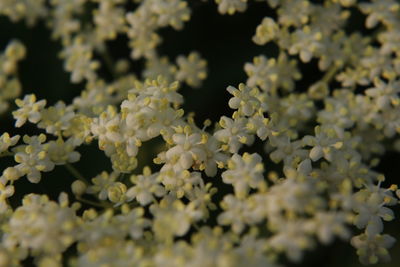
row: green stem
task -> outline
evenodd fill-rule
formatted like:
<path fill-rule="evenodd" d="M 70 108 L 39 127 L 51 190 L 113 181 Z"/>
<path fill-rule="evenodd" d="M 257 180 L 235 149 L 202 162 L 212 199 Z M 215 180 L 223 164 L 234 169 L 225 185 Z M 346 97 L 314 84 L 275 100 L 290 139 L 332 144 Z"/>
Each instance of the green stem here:
<path fill-rule="evenodd" d="M 339 66 L 335 64 L 335 65 L 332 66 L 325 74 L 322 79 L 322 81 L 327 82 L 325 83 L 329 83 L 337 72 L 339 68 Z"/>
<path fill-rule="evenodd" d="M 3 151 L 5 152 L 0 153 L 0 157 L 14 156 L 14 153 L 7 151 Z"/>
<path fill-rule="evenodd" d="M 67 170 L 77 179 L 80 180 L 86 184 L 84 185 L 88 185 L 90 184 L 87 180 L 75 167 L 68 163 L 64 165 Z"/>
<path fill-rule="evenodd" d="M 70 164 L 68 163 L 64 165 L 69 172 L 77 179 L 82 181 L 85 185 L 89 186 L 90 184 L 86 178 L 73 166 Z M 105 201 L 101 201 L 101 203 L 99 203 L 89 200 L 79 197 L 81 196 L 76 196 L 76 199 L 84 203 L 98 207 L 103 208 L 112 208 L 112 206 L 108 205 Z"/>
<path fill-rule="evenodd" d="M 193 223 L 193 225 L 196 230 L 200 230 L 200 228 L 198 224 L 197 223 Z"/>
<path fill-rule="evenodd" d="M 77 196 L 76 199 L 81 202 L 91 205 L 96 206 L 94 207 L 105 208 L 109 208 L 109 206 L 99 203 L 89 200 L 82 198 Z"/>
<path fill-rule="evenodd" d="M 122 173 L 122 175 L 121 173 L 118 179 L 119 180 L 124 183 L 125 183 L 125 181 L 128 177 L 129 179 L 129 175 L 126 175 L 126 173 Z"/>
<path fill-rule="evenodd" d="M 106 65 L 107 68 L 111 74 L 114 79 L 116 79 L 118 75 L 117 74 L 114 67 L 115 65 L 113 60 L 107 49 L 107 47 L 102 54 L 102 56 Z"/>

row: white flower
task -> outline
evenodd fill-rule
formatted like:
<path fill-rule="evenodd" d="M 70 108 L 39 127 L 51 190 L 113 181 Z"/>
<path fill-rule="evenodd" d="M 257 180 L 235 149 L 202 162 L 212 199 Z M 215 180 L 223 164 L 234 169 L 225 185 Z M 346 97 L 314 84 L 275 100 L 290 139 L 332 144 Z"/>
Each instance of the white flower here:
<path fill-rule="evenodd" d="M 147 228 L 151 225 L 151 221 L 145 218 L 144 217 L 144 209 L 140 208 L 136 208 L 127 212 L 113 217 L 116 226 L 120 228 L 122 230 L 127 232 L 132 239 L 138 239 L 138 240 L 143 237 L 144 231 Z M 95 228 L 94 231 L 96 231 Z"/>
<path fill-rule="evenodd" d="M 279 27 L 277 23 L 271 18 L 267 17 L 265 17 L 262 21 L 260 25 L 257 26 L 255 36 L 253 36 L 253 41 L 257 44 L 259 45 L 263 45 L 275 39 L 279 34 Z"/>
<path fill-rule="evenodd" d="M 79 152 L 75 151 L 75 146 L 71 143 L 73 143 L 73 139 L 69 138 L 65 143 L 62 139 L 58 139 L 55 141 L 50 141 L 48 144 L 48 151 L 49 157 L 51 160 L 53 162 L 57 165 L 62 165 L 68 163 L 73 163 L 79 161 L 80 157 L 81 156 Z"/>
<path fill-rule="evenodd" d="M 117 6 L 116 5 L 117 3 L 122 1 L 116 0 L 118 1 L 103 1 L 105 0 L 99 2 L 99 8 L 94 10 L 94 20 L 96 27 L 96 34 L 100 40 L 114 39 L 118 36 L 116 35 L 123 30 L 125 21 L 124 15 L 125 9 Z"/>
<path fill-rule="evenodd" d="M 41 111 L 41 120 L 38 124 L 38 127 L 46 130 L 46 132 L 54 135 L 58 134 L 59 135 L 61 131 L 65 130 L 69 128 L 71 124 L 71 120 L 75 117 L 75 114 L 72 106 L 66 106 L 63 101 L 58 101 L 55 105 Z"/>
<path fill-rule="evenodd" d="M 67 206 L 69 202 L 60 202 L 60 204 L 49 200 L 46 195 L 29 194 L 24 197 L 22 205 L 16 209 L 8 224 L 8 230 L 4 237 L 3 243 L 8 247 L 19 246 L 27 249 L 31 249 L 33 253 L 56 255 L 65 251 L 77 238 L 78 226 L 79 219 L 75 214 L 75 210 Z M 61 199 L 67 196 L 61 194 Z"/>
<path fill-rule="evenodd" d="M 72 83 L 78 83 L 84 80 L 93 81 L 98 77 L 95 71 L 100 66 L 99 62 L 93 59 L 93 48 L 86 42 L 85 42 L 83 36 L 79 36 L 74 38 L 72 45 L 65 47 L 62 53 L 63 58 L 65 58 L 64 68 L 72 74 L 70 79 Z"/>
<path fill-rule="evenodd" d="M 266 253 L 268 245 L 268 241 L 263 238 L 257 238 L 257 233 L 254 234 L 250 233 L 242 237 L 239 246 L 233 249 L 234 258 L 235 262 L 234 266 L 253 266 L 262 267 L 260 266 L 269 267 L 276 267 L 280 266 L 272 262 L 272 260 L 268 258 L 268 254 Z"/>
<path fill-rule="evenodd" d="M 197 172 L 190 172 L 186 170 L 175 172 L 171 169 L 166 169 L 164 165 L 158 178 L 165 187 L 165 188 L 169 193 L 171 195 L 175 195 L 179 199 L 185 196 L 190 199 L 193 198 L 194 188 L 199 186 L 204 188 L 204 183 L 201 176 L 201 173 Z"/>
<path fill-rule="evenodd" d="M 288 51 L 291 55 L 299 54 L 300 58 L 302 62 L 306 63 L 310 62 L 313 57 L 314 56 L 321 52 L 323 46 L 321 41 L 323 37 L 321 33 L 317 30 L 313 30 L 306 26 L 301 30 L 296 30 L 293 34 L 293 40 L 291 45 Z"/>
<path fill-rule="evenodd" d="M 14 135 L 16 136 L 10 137 L 10 135 L 6 132 L 0 136 L 0 154 L 8 150 L 9 148 L 9 147 L 13 146 L 17 143 L 20 138 L 20 136 L 18 135 Z"/>
<path fill-rule="evenodd" d="M 259 97 L 259 90 L 256 88 L 251 88 L 241 83 L 239 85 L 239 89 L 234 88 L 233 86 L 229 86 L 227 89 L 228 92 L 234 96 L 228 102 L 230 108 L 237 109 L 238 113 L 247 116 L 251 116 L 260 108 L 261 104 Z"/>
<path fill-rule="evenodd" d="M 190 127 L 188 126 L 184 128 L 184 132 L 180 133 L 180 131 L 172 136 L 173 141 L 176 145 L 169 149 L 165 154 L 165 161 L 169 164 L 173 164 L 175 171 L 186 170 L 190 168 L 197 162 L 205 162 L 207 155 L 204 144 L 208 141 L 199 133 L 192 133 Z"/>
<path fill-rule="evenodd" d="M 22 99 L 24 100 L 18 99 L 15 101 L 19 109 L 18 109 L 12 113 L 14 118 L 16 121 L 15 126 L 17 127 L 21 127 L 27 120 L 32 123 L 36 123 L 40 121 L 41 119 L 41 112 L 44 107 L 46 104 L 46 100 L 41 100 L 37 102 L 36 101 L 36 97 L 33 93 L 29 95 L 24 95 L 26 96 Z"/>
<path fill-rule="evenodd" d="M 314 187 L 310 183 L 297 181 L 293 179 L 286 179 L 271 187 L 266 196 L 265 209 L 268 214 L 268 217 L 271 221 L 271 225 L 279 224 L 282 211 L 288 214 L 299 214 L 312 213 L 316 209 L 318 209 L 324 205 L 324 202 Z"/>
<path fill-rule="evenodd" d="M 235 194 L 237 197 L 242 198 L 246 197 L 250 189 L 251 188 L 255 189 L 259 187 L 264 179 L 263 174 L 264 168 L 261 156 L 256 153 L 253 154 L 245 153 L 241 156 L 235 153 L 228 161 L 228 170 L 222 173 L 223 182 L 228 184 L 232 184 L 234 188 Z"/>
<path fill-rule="evenodd" d="M 132 48 L 131 57 L 135 59 L 142 57 L 150 58 L 155 56 L 156 52 L 155 50 L 156 46 L 160 43 L 161 39 L 159 35 L 155 31 L 157 27 L 157 16 L 155 16 L 151 10 L 151 1 L 145 1 L 133 12 L 128 12 L 126 15 L 126 20 L 129 26 L 127 33 L 130 40 L 129 45 Z"/>
<path fill-rule="evenodd" d="M 25 0 L 21 1 L 15 0 L 8 0 L 6 1 L 0 1 L 0 14 L 5 15 L 9 17 L 11 21 L 16 22 L 22 19 L 25 19 L 28 26 L 32 26 L 36 24 L 37 20 L 46 16 L 48 11 L 46 6 L 46 2 L 43 0 Z"/>
<path fill-rule="evenodd" d="M 324 126 L 316 126 L 315 129 L 315 136 L 305 136 L 302 141 L 305 145 L 314 146 L 310 151 L 309 155 L 311 160 L 316 161 L 323 157 L 329 161 L 332 159 L 332 153 L 336 150 L 342 148 L 343 144 L 342 137 L 343 139 L 343 130 L 338 127 L 332 126 L 334 127 Z"/>
<path fill-rule="evenodd" d="M 5 173 L 8 168 L 7 168 L 0 177 L 0 213 L 1 215 L 5 214 L 8 209 L 9 209 L 9 205 L 7 202 L 7 198 L 8 198 L 14 195 L 15 191 L 15 189 L 13 185 L 7 184 L 7 180 L 10 180 Z"/>
<path fill-rule="evenodd" d="M 161 197 L 165 194 L 165 190 L 163 186 L 161 186 L 157 178 L 160 173 L 151 173 L 151 169 L 146 166 L 143 170 L 143 175 L 133 175 L 130 179 L 133 184 L 133 186 L 128 189 L 126 193 L 127 201 L 130 201 L 131 199 L 135 199 L 143 206 L 145 206 L 153 201 L 157 197 Z"/>
<path fill-rule="evenodd" d="M 311 232 L 315 232 L 320 242 L 324 244 L 328 244 L 332 242 L 335 235 L 340 237 L 345 240 L 350 236 L 350 232 L 346 226 L 346 214 L 341 212 L 318 212 L 313 219 L 309 221 L 307 227 L 309 227 Z"/>
<path fill-rule="evenodd" d="M 293 162 L 307 158 L 308 153 L 306 149 L 302 149 L 302 142 L 299 140 L 292 142 L 288 136 L 279 136 L 270 138 L 272 147 L 277 148 L 270 153 L 270 157 L 273 162 L 278 163 L 283 160 L 286 167 L 287 166 L 291 166 Z"/>
<path fill-rule="evenodd" d="M 168 57 L 153 57 L 146 61 L 146 67 L 142 73 L 143 77 L 150 79 L 157 79 L 160 75 L 171 83 L 174 80 L 175 74 L 177 70 L 176 66 L 172 64 L 169 62 Z"/>
<path fill-rule="evenodd" d="M 295 2 L 287 1 L 282 1 L 282 5 L 278 10 L 278 22 L 285 26 L 292 26 L 299 27 L 309 22 L 310 16 L 312 13 L 315 6 L 308 1 L 304 0 L 300 0 Z"/>
<path fill-rule="evenodd" d="M 188 232 L 190 227 L 192 223 L 197 221 L 201 219 L 203 215 L 201 211 L 196 210 L 193 204 L 186 205 L 182 202 L 178 200 L 164 198 L 158 205 L 154 204 L 150 207 L 150 212 L 154 215 L 153 225 L 152 227 L 156 238 L 163 241 L 164 240 L 166 241 L 171 240 L 172 237 L 177 236 L 184 236 Z"/>
<path fill-rule="evenodd" d="M 376 102 L 376 107 L 378 111 L 382 110 L 386 110 L 392 107 L 392 105 L 396 107 L 400 105 L 399 92 L 400 94 L 400 81 L 396 80 L 397 81 L 391 81 L 388 83 L 386 83 L 381 80 L 377 78 L 373 80 L 375 87 L 367 89 L 365 92 L 366 95 L 370 97 L 375 104 Z"/>
<path fill-rule="evenodd" d="M 48 154 L 48 144 L 41 144 L 46 140 L 46 136 L 42 134 L 38 136 L 34 136 L 30 137 L 26 135 L 22 138 L 27 145 L 23 145 L 16 148 L 16 153 L 14 157 L 15 161 L 19 164 L 14 167 L 19 171 L 22 175 L 27 175 L 28 180 L 33 183 L 38 183 L 41 179 L 41 172 L 48 172 L 54 169 L 54 162 L 51 161 Z"/>
<path fill-rule="evenodd" d="M 313 241 L 310 235 L 307 234 L 307 226 L 305 220 L 295 220 L 291 221 L 282 221 L 277 225 L 278 229 L 278 232 L 272 236 L 269 240 L 268 244 L 274 249 L 280 252 L 284 252 L 291 261 L 298 262 L 301 260 L 302 255 L 302 251 L 313 246 Z"/>
<path fill-rule="evenodd" d="M 207 76 L 207 62 L 201 58 L 200 54 L 196 52 L 191 52 L 187 57 L 183 56 L 178 56 L 176 60 L 178 68 L 176 75 L 176 79 L 179 81 L 185 81 L 189 86 L 194 87 L 200 87 L 201 83 Z"/>
<path fill-rule="evenodd" d="M 109 241 L 108 245 L 98 246 L 92 247 L 85 252 L 81 253 L 77 259 L 76 263 L 78 267 L 93 267 L 110 265 L 113 266 L 136 266 L 140 265 L 141 261 L 141 251 L 140 247 L 136 246 L 131 240 L 121 240 L 110 242 Z"/>
<path fill-rule="evenodd" d="M 26 53 L 26 49 L 24 45 L 18 40 L 13 40 L 11 41 L 10 41 L 5 50 L 4 55 L 0 55 L 0 62 L 1 68 L 0 73 L 4 75 L 8 75 L 11 77 L 16 74 L 18 69 L 17 66 L 18 61 L 19 61 L 25 57 Z M 2 93 L 5 95 L 8 93 L 4 92 Z M 6 81 L 2 81 L 3 84 Z M 3 76 L 2 79 L 4 79 Z"/>
<path fill-rule="evenodd" d="M 157 23 L 160 27 L 164 27 L 169 25 L 178 30 L 183 29 L 183 23 L 190 19 L 190 10 L 186 1 L 176 0 L 166 0 L 164 1 L 152 1 L 150 9 L 157 15 Z"/>
<path fill-rule="evenodd" d="M 376 264 L 380 260 L 384 262 L 390 261 L 390 256 L 388 250 L 395 243 L 395 239 L 391 236 L 386 234 L 382 235 L 377 234 L 375 235 L 363 234 L 356 236 L 351 239 L 351 244 L 357 249 L 357 253 L 362 264 Z"/>
<path fill-rule="evenodd" d="M 281 52 L 277 58 L 271 58 L 269 59 L 263 55 L 258 56 L 253 58 L 253 63 L 247 63 L 244 65 L 244 69 L 248 77 L 246 84 L 251 87 L 258 86 L 266 92 L 269 92 L 275 95 L 278 88 L 282 88 L 286 91 L 290 91 L 294 90 L 295 80 L 299 80 L 302 76 L 300 72 L 297 67 L 297 60 L 289 60 L 285 52 Z"/>
<path fill-rule="evenodd" d="M 247 225 L 253 225 L 260 222 L 262 218 L 258 212 L 260 210 L 257 210 L 255 204 L 252 200 L 246 199 L 242 199 L 238 198 L 231 194 L 229 194 L 224 196 L 223 200 L 220 205 L 224 211 L 217 217 L 218 224 L 223 225 L 229 225 L 234 233 L 238 234 L 242 233 Z"/>
<path fill-rule="evenodd" d="M 218 5 L 218 9 L 219 13 L 224 14 L 228 13 L 229 15 L 233 15 L 236 11 L 241 12 L 245 11 L 247 7 L 247 0 L 215 0 L 215 1 Z"/>
<path fill-rule="evenodd" d="M 274 115 L 271 115 L 271 119 L 265 118 L 262 114 L 256 113 L 255 115 L 249 118 L 247 123 L 246 126 L 246 130 L 250 133 L 255 133 L 261 140 L 265 141 L 267 138 L 278 134 L 278 132 L 275 128 L 275 119 L 278 117 Z"/>
<path fill-rule="evenodd" d="M 94 177 L 92 180 L 93 185 L 89 186 L 87 192 L 91 194 L 97 194 L 98 192 L 98 198 L 101 200 L 106 200 L 108 196 L 108 190 L 116 181 L 119 175 L 117 172 L 108 173 L 104 171 L 102 173 Z"/>
<path fill-rule="evenodd" d="M 363 13 L 368 15 L 365 24 L 367 28 L 373 28 L 380 22 L 388 26 L 392 26 L 396 24 L 397 19 L 396 17 L 398 10 L 399 12 L 400 7 L 399 3 L 393 0 L 375 0 L 370 3 L 361 3 L 359 7 Z"/>
<path fill-rule="evenodd" d="M 94 118 L 91 126 L 91 130 L 94 136 L 96 136 L 99 140 L 99 148 L 103 150 L 107 150 L 107 145 L 112 145 L 115 143 L 121 143 L 122 139 L 121 135 L 119 131 L 120 120 L 120 116 L 112 106 L 108 106 L 107 111 L 104 111 L 98 118 Z"/>
<path fill-rule="evenodd" d="M 184 96 L 178 92 L 181 82 L 187 87 L 200 87 L 207 76 L 207 63 L 198 52 L 176 56 L 174 63 L 165 53 L 171 46 L 158 47 L 171 30 L 182 30 L 191 16 L 191 8 L 204 11 L 206 1 L 161 0 L 0 0 L 0 16 L 7 16 L 12 22 L 24 20 L 31 25 L 41 18 L 62 48 L 61 57 L 73 83 L 84 83 L 80 95 L 65 102 L 59 101 L 46 108 L 46 100 L 37 101 L 34 93 L 16 101 L 17 109 L 12 113 L 18 129 L 28 121 L 34 124 L 17 130 L 40 131 L 52 136 L 46 143 L 46 134 L 23 137 L 23 144 L 18 145 L 19 135 L 0 132 L 0 156 L 5 164 L 14 157 L 16 165 L 4 166 L 0 178 L 0 266 L 18 266 L 32 262 L 39 266 L 98 266 L 211 267 L 273 266 L 282 261 L 300 261 L 306 250 L 333 242 L 336 237 L 352 242 L 362 263 L 371 264 L 390 259 L 388 251 L 395 239 L 383 233 L 384 223 L 394 219 L 400 195 L 397 185 L 381 188 L 384 176 L 375 170 L 388 151 L 400 149 L 400 78 L 400 3 L 396 0 L 357 1 L 353 0 L 256 0 L 252 7 L 269 8 L 255 27 L 249 31 L 250 37 L 262 53 L 243 67 L 248 79 L 237 88 L 230 86 L 226 90 L 231 94 L 228 105 L 234 113 L 221 116 L 216 124 L 184 106 Z M 20 82 L 18 64 L 28 52 L 19 41 L 11 41 L 0 55 L 0 114 L 8 110 L 10 100 L 17 98 L 23 89 L 31 90 L 29 81 Z M 47 173 L 63 163 L 74 178 L 66 182 L 76 201 L 70 208 L 66 193 L 61 193 L 58 204 L 45 195 L 25 194 L 29 188 L 21 188 L 19 179 L 25 175 L 30 182 L 39 183 L 43 171 Z M 99 174 L 88 181 L 68 164 L 80 160 L 79 145 L 90 145 L 94 141 L 110 160 L 111 166 L 89 166 L 99 170 Z M 221 15 L 245 11 L 248 0 L 215 0 Z M 364 18 L 371 35 L 353 22 Z M 96 161 L 91 146 L 81 151 Z M 347 229 L 353 225 L 363 231 L 355 236 Z M 151 164 L 156 164 L 153 174 L 149 166 L 138 172 L 134 168 Z M 124 44 L 129 50 L 132 63 L 124 55 Z M 54 189 L 45 183 L 43 189 L 54 195 Z M 196 125 L 199 119 L 204 121 L 202 129 Z M 225 64 L 226 73 L 236 74 Z M 242 55 L 251 58 L 251 49 Z"/>
<path fill-rule="evenodd" d="M 199 168 L 195 168 L 201 170 L 203 166 L 201 165 L 205 165 L 205 167 L 204 171 L 206 175 L 210 177 L 214 177 L 217 173 L 217 166 L 223 164 L 225 164 L 229 157 L 224 153 L 220 151 L 220 142 L 213 136 L 208 136 L 207 134 L 207 143 L 205 144 L 206 152 L 206 158 L 204 163 L 200 164 Z"/>
<path fill-rule="evenodd" d="M 386 221 L 390 221 L 394 219 L 394 215 L 393 211 L 384 205 L 393 205 L 397 202 L 392 195 L 390 187 L 389 189 L 380 188 L 380 181 L 377 185 L 371 185 L 364 189 L 354 194 L 355 202 L 353 208 L 357 214 L 354 219 L 354 223 L 357 227 L 361 229 L 365 228 L 368 235 L 373 236 L 379 234 L 383 231 L 383 224 L 382 219 Z"/>
<path fill-rule="evenodd" d="M 219 130 L 214 133 L 214 137 L 219 141 L 226 144 L 223 148 L 223 150 L 227 150 L 232 153 L 237 153 L 243 144 L 251 145 L 254 141 L 254 136 L 247 133 L 246 124 L 247 120 L 243 118 L 233 120 L 225 116 L 222 116 L 218 124 L 224 129 Z"/>

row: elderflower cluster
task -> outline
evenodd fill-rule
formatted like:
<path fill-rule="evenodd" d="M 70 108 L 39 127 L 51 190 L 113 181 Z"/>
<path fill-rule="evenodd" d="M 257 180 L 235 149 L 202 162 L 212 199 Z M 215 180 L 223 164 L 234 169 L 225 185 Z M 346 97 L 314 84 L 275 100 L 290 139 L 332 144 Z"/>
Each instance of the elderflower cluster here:
<path fill-rule="evenodd" d="M 182 0 L 110 0 L 0 0 L 0 15 L 13 22 L 24 21 L 30 28 L 40 21 L 50 29 L 52 38 L 61 44 L 60 57 L 72 83 L 82 89 L 69 103 L 62 100 L 50 105 L 34 93 L 26 94 L 19 80 L 17 64 L 30 49 L 14 39 L 0 55 L 0 114 L 8 112 L 15 121 L 15 132 L 3 132 L 0 136 L 0 157 L 9 159 L 7 165 L 0 173 L 0 266 L 21 266 L 32 263 L 38 266 L 219 266 L 283 266 L 284 262 L 301 262 L 305 252 L 339 239 L 352 245 L 362 264 L 373 264 L 390 260 L 391 248 L 397 240 L 385 231 L 385 222 L 398 220 L 392 208 L 400 204 L 400 191 L 396 184 L 388 184 L 385 175 L 376 169 L 386 152 L 398 153 L 400 128 L 400 2 L 393 0 L 328 0 L 320 1 L 298 0 L 219 0 L 194 3 Z M 196 5 L 214 5 L 221 15 L 243 12 L 256 2 L 270 9 L 275 16 L 265 16 L 253 30 L 251 41 L 262 48 L 271 45 L 279 51 L 274 55 L 259 54 L 243 66 L 248 79 L 226 87 L 227 107 L 232 111 L 213 123 L 209 118 L 199 127 L 193 114 L 185 110 L 182 85 L 200 89 L 209 72 L 205 54 L 193 51 L 172 60 L 157 47 L 163 42 L 160 31 L 165 28 L 181 31 L 196 12 Z M 100 150 L 110 162 L 97 173 L 83 174 L 75 163 L 87 164 L 91 157 L 86 152 L 87 147 Z M 45 179 L 59 179 L 57 170 L 68 173 L 70 188 L 50 188 L 51 194 L 38 194 L 34 186 L 21 188 L 22 183 L 44 184 Z M 114 62 L 109 50 L 112 42 L 124 42 L 130 53 Z M 353 15 L 359 16 L 365 24 L 350 28 Z M 137 75 L 132 73 L 131 66 L 144 66 Z M 302 69 L 308 66 L 317 69 L 311 73 Z M 15 98 L 16 107 L 9 104 Z"/>
<path fill-rule="evenodd" d="M 0 89 L 1 87 L 0 96 L 0 114 L 4 113 L 9 107 L 9 101 L 14 99 L 20 95 L 21 91 L 21 84 L 18 77 L 18 68 L 17 63 L 22 60 L 25 56 L 26 52 L 26 48 L 20 41 L 16 40 L 12 40 L 7 46 L 4 51 L 4 53 L 0 54 Z"/>

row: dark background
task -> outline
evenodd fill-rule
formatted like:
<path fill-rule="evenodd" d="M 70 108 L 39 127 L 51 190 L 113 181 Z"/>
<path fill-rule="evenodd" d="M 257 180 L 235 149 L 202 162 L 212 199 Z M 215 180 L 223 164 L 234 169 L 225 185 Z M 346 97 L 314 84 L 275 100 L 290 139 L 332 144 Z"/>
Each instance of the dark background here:
<path fill-rule="evenodd" d="M 236 86 L 247 79 L 243 68 L 244 62 L 251 62 L 254 56 L 263 54 L 269 57 L 277 54 L 277 47 L 273 45 L 257 46 L 251 40 L 257 26 L 266 15 L 274 17 L 275 13 L 264 3 L 250 3 L 247 12 L 231 16 L 218 14 L 216 4 L 208 4 L 197 1 L 190 1 L 192 9 L 192 18 L 181 32 L 167 28 L 160 31 L 164 43 L 159 48 L 160 55 L 168 55 L 172 63 L 178 54 L 186 55 L 196 49 L 208 62 L 208 77 L 200 89 L 193 89 L 183 86 L 181 92 L 185 98 L 184 108 L 186 112 L 192 111 L 196 112 L 196 120 L 200 123 L 208 118 L 216 122 L 221 115 L 228 115 L 232 113 L 227 104 L 230 97 L 226 90 L 227 85 Z M 23 88 L 23 94 L 35 93 L 39 99 L 46 99 L 49 106 L 60 99 L 68 104 L 84 88 L 84 84 L 70 84 L 69 74 L 63 70 L 63 63 L 58 57 L 61 47 L 60 43 L 50 39 L 50 32 L 41 21 L 34 28 L 29 28 L 22 22 L 13 24 L 6 17 L 0 17 L 0 49 L 4 49 L 10 39 L 17 38 L 27 46 L 27 58 L 20 63 L 19 74 Z M 343 266 L 361 266 L 353 248 L 344 242 L 337 241 L 329 246 L 321 246 L 317 249 L 307 253 L 302 264 L 290 264 L 290 266 L 322 266 L 326 267 Z M 28 192 L 44 193 L 56 198 L 59 192 L 67 190 L 72 180 L 69 173 L 61 166 L 57 166 L 53 172 L 43 174 L 42 183 L 32 185 L 23 178 L 16 182 L 16 194 L 11 201 L 17 206 L 22 196 Z M 111 170 L 109 161 L 93 142 L 93 144 L 79 149 L 82 155 L 81 161 L 74 165 L 87 177 L 93 177 L 104 169 Z M 398 181 L 400 155 L 391 151 L 385 155 L 377 169 L 385 174 L 387 178 L 386 186 Z M 303 90 L 322 76 L 313 60 L 310 65 L 299 64 L 304 79 L 297 83 L 296 89 Z M 7 131 L 11 134 L 38 134 L 37 130 L 28 124 L 20 129 L 13 128 L 14 122 L 10 114 L 2 114 L 0 120 L 0 133 Z M 111 55 L 115 60 L 130 55 L 125 38 L 121 37 L 108 45 Z M 400 246 L 397 242 L 395 247 L 391 249 L 392 262 L 387 264 L 379 264 L 376 266 L 389 267 L 400 266 Z M 385 231 L 400 239 L 400 230 L 397 217 L 394 221 L 385 224 Z M 356 12 L 349 29 L 362 29 L 364 17 Z M 143 61 L 134 61 L 131 71 L 139 75 L 143 65 Z M 0 158 L 0 170 L 14 164 L 11 158 Z M 149 147 L 139 157 L 150 159 L 156 152 Z M 106 70 L 101 70 L 103 77 L 111 77 Z M 395 208 L 396 215 L 400 215 L 399 208 Z"/>

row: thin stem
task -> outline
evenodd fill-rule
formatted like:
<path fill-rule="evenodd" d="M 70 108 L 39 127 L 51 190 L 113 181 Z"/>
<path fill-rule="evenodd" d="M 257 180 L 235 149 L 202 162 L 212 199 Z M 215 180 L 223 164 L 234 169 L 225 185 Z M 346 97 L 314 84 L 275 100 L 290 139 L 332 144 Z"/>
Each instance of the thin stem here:
<path fill-rule="evenodd" d="M 87 180 L 75 167 L 68 163 L 64 165 L 67 170 L 77 179 L 82 181 L 83 182 L 87 185 L 91 184 L 87 181 Z"/>
<path fill-rule="evenodd" d="M 107 205 L 101 204 L 103 203 L 98 203 L 93 201 L 82 198 L 78 196 L 76 196 L 76 198 L 77 200 L 87 204 L 102 208 L 109 208 L 109 206 Z"/>
<path fill-rule="evenodd" d="M 86 178 L 73 166 L 70 164 L 68 163 L 64 165 L 66 168 L 76 179 L 80 180 L 86 184 L 87 186 L 90 185 L 90 184 Z M 76 199 L 84 203 L 98 207 L 105 208 L 109 208 L 113 206 L 108 205 L 106 202 L 102 201 L 99 203 L 89 200 L 79 197 L 81 196 L 76 196 Z"/>
<path fill-rule="evenodd" d="M 106 48 L 102 54 L 101 54 L 103 58 L 107 68 L 114 79 L 116 79 L 118 75 L 117 74 L 114 67 L 115 65 L 113 60 L 110 54 Z"/>
<path fill-rule="evenodd" d="M 198 224 L 197 223 L 193 223 L 193 225 L 196 230 L 200 230 L 200 228 Z"/>
<path fill-rule="evenodd" d="M 120 181 L 125 183 L 125 181 L 128 177 L 129 179 L 129 175 L 126 175 L 126 173 L 122 173 L 122 175 L 121 173 L 118 179 L 120 180 Z"/>
<path fill-rule="evenodd" d="M 0 153 L 0 157 L 14 156 L 14 153 L 7 151 L 3 151 L 5 152 Z"/>
<path fill-rule="evenodd" d="M 322 81 L 327 82 L 325 83 L 329 83 L 337 72 L 339 68 L 339 66 L 335 64 L 335 65 L 332 66 L 325 74 L 322 79 Z"/>

